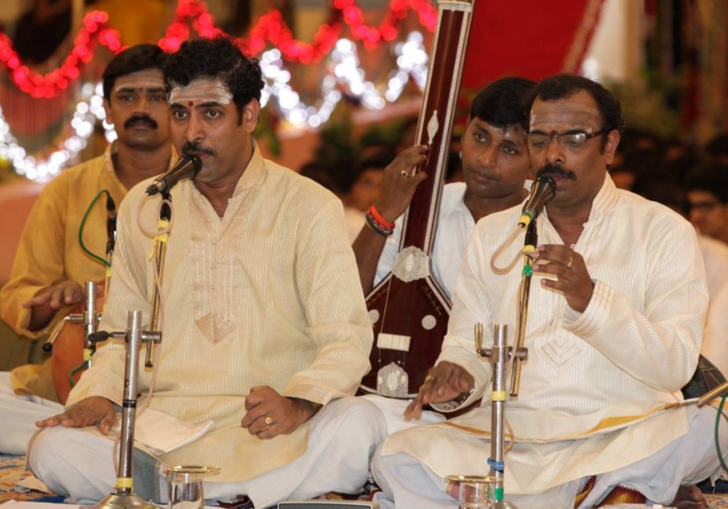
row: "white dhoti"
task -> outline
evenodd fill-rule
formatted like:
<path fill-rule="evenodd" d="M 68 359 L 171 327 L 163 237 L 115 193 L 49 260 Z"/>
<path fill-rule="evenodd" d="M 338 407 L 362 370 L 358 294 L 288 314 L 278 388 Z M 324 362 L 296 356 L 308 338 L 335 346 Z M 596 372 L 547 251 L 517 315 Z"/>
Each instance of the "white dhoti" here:
<path fill-rule="evenodd" d="M 714 441 L 716 409 L 709 407 L 696 412 L 691 419 L 687 433 L 671 442 L 651 456 L 631 464 L 597 476 L 596 484 L 580 507 L 593 507 L 615 487 L 620 485 L 638 490 L 652 503 L 669 504 L 674 498 L 680 485 L 693 484 L 711 477 L 719 471 L 720 465 Z M 458 502 L 445 492 L 448 482 L 411 455 L 405 452 L 384 456 L 378 451 L 373 461 L 372 470 L 375 479 L 383 491 L 376 498 L 384 509 L 405 508 L 432 509 L 458 509 Z M 574 498 L 584 482 L 584 478 L 536 494 L 509 496 L 506 491 L 506 500 L 510 500 L 521 509 L 573 508 Z M 724 454 L 728 453 L 728 426 L 724 421 L 720 428 L 720 442 Z M 508 477 L 508 460 L 506 456 L 506 477 Z M 488 460 L 484 456 L 483 465 Z"/>
<path fill-rule="evenodd" d="M 58 403 L 32 395 L 22 396 L 16 395 L 12 389 L 11 376 L 10 372 L 0 372 L 0 420 L 3 430 L 0 434 L 0 454 L 23 455 L 27 453 L 27 445 L 33 434 L 39 430 L 35 425 L 36 421 L 48 418 L 63 411 L 64 407 Z"/>
<path fill-rule="evenodd" d="M 285 466 L 245 481 L 232 483 L 204 482 L 205 499 L 233 500 L 237 495 L 247 494 L 257 508 L 269 507 L 287 499 L 307 499 L 332 491 L 356 494 L 367 481 L 370 461 L 376 449 L 386 436 L 386 423 L 381 413 L 374 405 L 360 398 L 348 397 L 331 402 L 313 418 L 306 452 Z M 98 501 L 110 493 L 116 481 L 112 458 L 114 444 L 111 440 L 87 433 L 80 429 L 58 427 L 45 430 L 34 441 L 29 457 L 29 464 L 35 475 L 46 483 L 51 490 L 67 497 L 70 503 L 86 503 Z M 230 451 L 245 461 L 245 451 Z"/>

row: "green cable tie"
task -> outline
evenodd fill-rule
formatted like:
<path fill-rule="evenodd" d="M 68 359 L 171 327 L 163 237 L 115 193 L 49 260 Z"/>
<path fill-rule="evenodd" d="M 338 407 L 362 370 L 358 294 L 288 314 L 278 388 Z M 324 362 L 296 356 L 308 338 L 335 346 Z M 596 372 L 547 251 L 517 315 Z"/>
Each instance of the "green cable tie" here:
<path fill-rule="evenodd" d="M 500 487 L 496 487 L 494 490 L 494 497 L 495 501 L 502 501 L 504 498 L 504 488 Z"/>

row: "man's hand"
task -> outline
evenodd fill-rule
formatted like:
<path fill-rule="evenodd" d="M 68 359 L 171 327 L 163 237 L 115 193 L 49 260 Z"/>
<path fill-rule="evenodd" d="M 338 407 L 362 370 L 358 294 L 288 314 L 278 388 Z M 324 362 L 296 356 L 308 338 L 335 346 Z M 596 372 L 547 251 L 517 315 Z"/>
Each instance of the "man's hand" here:
<path fill-rule="evenodd" d="M 70 427 L 84 427 L 98 424 L 100 430 L 103 435 L 108 435 L 116 421 L 116 414 L 113 403 L 106 398 L 95 396 L 83 400 L 71 407 L 61 414 L 42 420 L 36 422 L 36 426 L 40 428 L 61 426 Z"/>
<path fill-rule="evenodd" d="M 420 419 L 423 405 L 433 403 L 443 403 L 451 401 L 461 395 L 470 391 L 474 386 L 474 378 L 461 366 L 446 361 L 442 361 L 434 367 L 430 369 L 424 383 L 420 388 L 417 396 L 405 410 L 404 416 L 407 421 Z"/>
<path fill-rule="evenodd" d="M 75 281 L 68 280 L 57 284 L 42 292 L 23 304 L 24 308 L 29 309 L 38 306 L 47 306 L 54 310 L 58 310 L 62 307 L 78 304 L 84 302 L 84 291 L 80 284 Z"/>
<path fill-rule="evenodd" d="M 311 402 L 302 399 L 292 398 L 282 396 L 272 388 L 268 386 L 257 386 L 252 388 L 250 393 L 245 402 L 246 414 L 241 422 L 241 426 L 248 429 L 249 433 L 263 439 L 269 439 L 279 435 L 292 433 L 313 416 L 316 410 Z"/>
<path fill-rule="evenodd" d="M 424 146 L 413 146 L 403 151 L 385 168 L 380 193 L 375 203 L 375 207 L 386 220 L 393 222 L 404 213 L 411 202 L 417 186 L 427 178 L 427 173 L 419 172 L 413 176 L 412 173 L 414 168 L 426 160 L 428 147 Z"/>
<path fill-rule="evenodd" d="M 542 279 L 541 284 L 546 287 L 563 292 L 569 306 L 576 311 L 582 313 L 586 310 L 593 293 L 594 285 L 581 255 L 565 245 L 541 245 L 532 255 L 537 262 L 533 267 L 535 272 L 551 274 L 557 276 L 558 280 Z"/>

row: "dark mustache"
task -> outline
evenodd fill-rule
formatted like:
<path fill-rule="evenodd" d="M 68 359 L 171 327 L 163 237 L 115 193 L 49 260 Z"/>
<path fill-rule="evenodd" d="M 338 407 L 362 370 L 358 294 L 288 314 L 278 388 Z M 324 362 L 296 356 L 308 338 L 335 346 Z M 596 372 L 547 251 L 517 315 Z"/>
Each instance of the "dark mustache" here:
<path fill-rule="evenodd" d="M 127 129 L 138 123 L 147 125 L 153 129 L 158 129 L 158 123 L 149 116 L 141 115 L 135 115 L 126 120 L 124 124 L 124 128 Z"/>
<path fill-rule="evenodd" d="M 186 142 L 182 148 L 182 152 L 184 155 L 191 154 L 199 155 L 204 154 L 215 156 L 216 154 L 213 150 L 204 148 L 198 143 L 194 142 Z"/>
<path fill-rule="evenodd" d="M 577 180 L 577 175 L 573 171 L 565 169 L 561 165 L 557 165 L 549 163 L 540 168 L 536 175 L 537 179 L 545 175 L 551 176 L 562 177 L 574 180 Z"/>

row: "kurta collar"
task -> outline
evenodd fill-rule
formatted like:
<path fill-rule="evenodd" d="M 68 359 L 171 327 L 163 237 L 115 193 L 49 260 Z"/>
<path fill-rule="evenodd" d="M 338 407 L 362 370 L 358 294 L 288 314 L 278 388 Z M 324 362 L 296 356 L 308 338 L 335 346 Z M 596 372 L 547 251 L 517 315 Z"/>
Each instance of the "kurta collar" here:
<path fill-rule="evenodd" d="M 115 141 L 108 145 L 103 154 L 104 166 L 106 170 L 110 175 L 111 179 L 117 183 L 122 188 L 128 191 L 123 183 L 119 179 L 115 171 L 113 161 L 113 157 L 117 151 L 117 146 Z"/>
<path fill-rule="evenodd" d="M 262 180 L 265 173 L 265 162 L 257 143 L 254 142 L 254 150 L 251 158 L 235 189 L 232 197 L 233 201 L 239 194 L 243 193 L 250 188 L 259 184 Z"/>
<path fill-rule="evenodd" d="M 614 208 L 619 198 L 619 191 L 608 173 L 605 176 L 605 180 L 601 189 L 594 199 L 589 217 L 589 221 L 601 219 Z"/>

